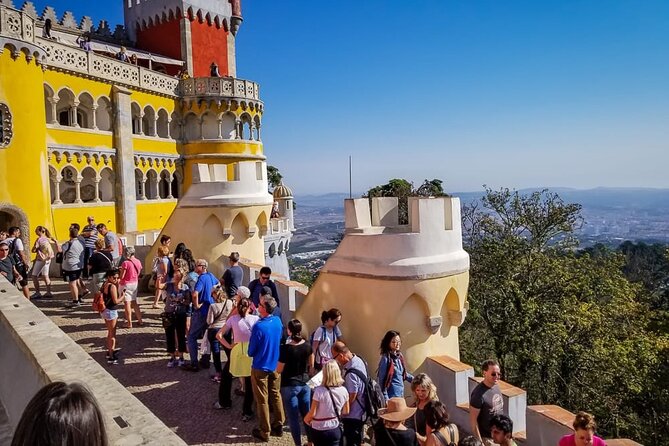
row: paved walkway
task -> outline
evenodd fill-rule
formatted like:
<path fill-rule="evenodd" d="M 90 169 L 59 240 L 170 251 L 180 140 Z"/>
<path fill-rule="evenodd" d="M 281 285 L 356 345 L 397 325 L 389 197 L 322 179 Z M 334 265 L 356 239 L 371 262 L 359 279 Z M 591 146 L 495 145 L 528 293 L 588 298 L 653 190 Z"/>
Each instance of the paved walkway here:
<path fill-rule="evenodd" d="M 168 357 L 165 351 L 165 334 L 158 316 L 161 310 L 151 309 L 152 297 L 145 295 L 140 298 L 140 305 L 144 318 L 144 326 L 130 329 L 118 328 L 117 335 L 117 346 L 120 350 L 120 360 L 118 365 L 108 365 L 105 358 L 106 330 L 100 316 L 91 309 L 92 296 L 88 295 L 82 307 L 72 309 L 65 307 L 70 300 L 66 285 L 54 279 L 55 298 L 32 301 L 65 332 L 168 426 L 189 445 L 246 444 L 256 443 L 250 433 L 252 428 L 257 426 L 256 418 L 245 423 L 241 421 L 241 397 L 233 396 L 233 408 L 225 411 L 213 409 L 213 403 L 217 400 L 218 384 L 211 381 L 210 376 L 213 372 L 213 364 L 209 371 L 202 370 L 196 373 L 166 368 Z M 293 445 L 292 438 L 288 431 L 281 438 L 271 437 L 269 445 Z M 126 325 L 120 310 L 119 327 Z"/>

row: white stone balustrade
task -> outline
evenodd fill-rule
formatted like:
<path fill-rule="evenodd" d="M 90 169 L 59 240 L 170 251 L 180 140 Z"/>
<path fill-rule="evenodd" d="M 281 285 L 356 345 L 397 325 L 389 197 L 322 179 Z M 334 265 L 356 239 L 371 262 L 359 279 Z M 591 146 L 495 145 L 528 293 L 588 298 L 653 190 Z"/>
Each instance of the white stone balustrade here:
<path fill-rule="evenodd" d="M 243 99 L 256 101 L 260 101 L 259 90 L 259 84 L 251 81 L 229 77 L 199 77 L 197 78 L 190 78 L 181 80 L 179 91 L 184 98 L 194 97 L 199 98 L 210 98 Z"/>

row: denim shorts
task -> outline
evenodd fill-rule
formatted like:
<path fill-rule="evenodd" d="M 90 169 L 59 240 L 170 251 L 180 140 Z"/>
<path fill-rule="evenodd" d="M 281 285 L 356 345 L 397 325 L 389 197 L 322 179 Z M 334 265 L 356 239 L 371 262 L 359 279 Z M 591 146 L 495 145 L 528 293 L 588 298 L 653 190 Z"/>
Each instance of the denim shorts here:
<path fill-rule="evenodd" d="M 114 310 L 106 309 L 100 313 L 103 319 L 107 321 L 110 321 L 118 319 L 118 311 L 114 309 Z"/>

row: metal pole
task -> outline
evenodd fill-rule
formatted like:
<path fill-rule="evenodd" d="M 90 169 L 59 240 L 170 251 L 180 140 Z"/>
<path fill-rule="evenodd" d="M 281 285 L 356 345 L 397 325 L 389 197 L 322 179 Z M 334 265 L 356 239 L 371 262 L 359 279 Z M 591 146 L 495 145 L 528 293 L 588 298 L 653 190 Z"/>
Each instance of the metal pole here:
<path fill-rule="evenodd" d="M 349 198 L 352 199 L 352 156 L 349 155 Z"/>

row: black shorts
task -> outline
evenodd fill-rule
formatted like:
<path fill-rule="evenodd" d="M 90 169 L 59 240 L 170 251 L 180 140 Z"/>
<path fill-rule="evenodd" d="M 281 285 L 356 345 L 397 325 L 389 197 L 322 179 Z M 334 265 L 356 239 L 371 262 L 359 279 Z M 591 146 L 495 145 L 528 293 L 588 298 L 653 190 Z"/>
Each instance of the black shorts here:
<path fill-rule="evenodd" d="M 20 265 L 16 265 L 16 268 L 20 275 L 22 276 L 22 280 L 18 281 L 19 285 L 22 287 L 28 286 L 28 277 L 26 265 L 22 264 Z"/>
<path fill-rule="evenodd" d="M 63 278 L 67 283 L 72 282 L 78 280 L 81 276 L 82 270 L 80 269 L 78 270 L 73 271 L 69 271 L 63 270 L 62 273 Z"/>

